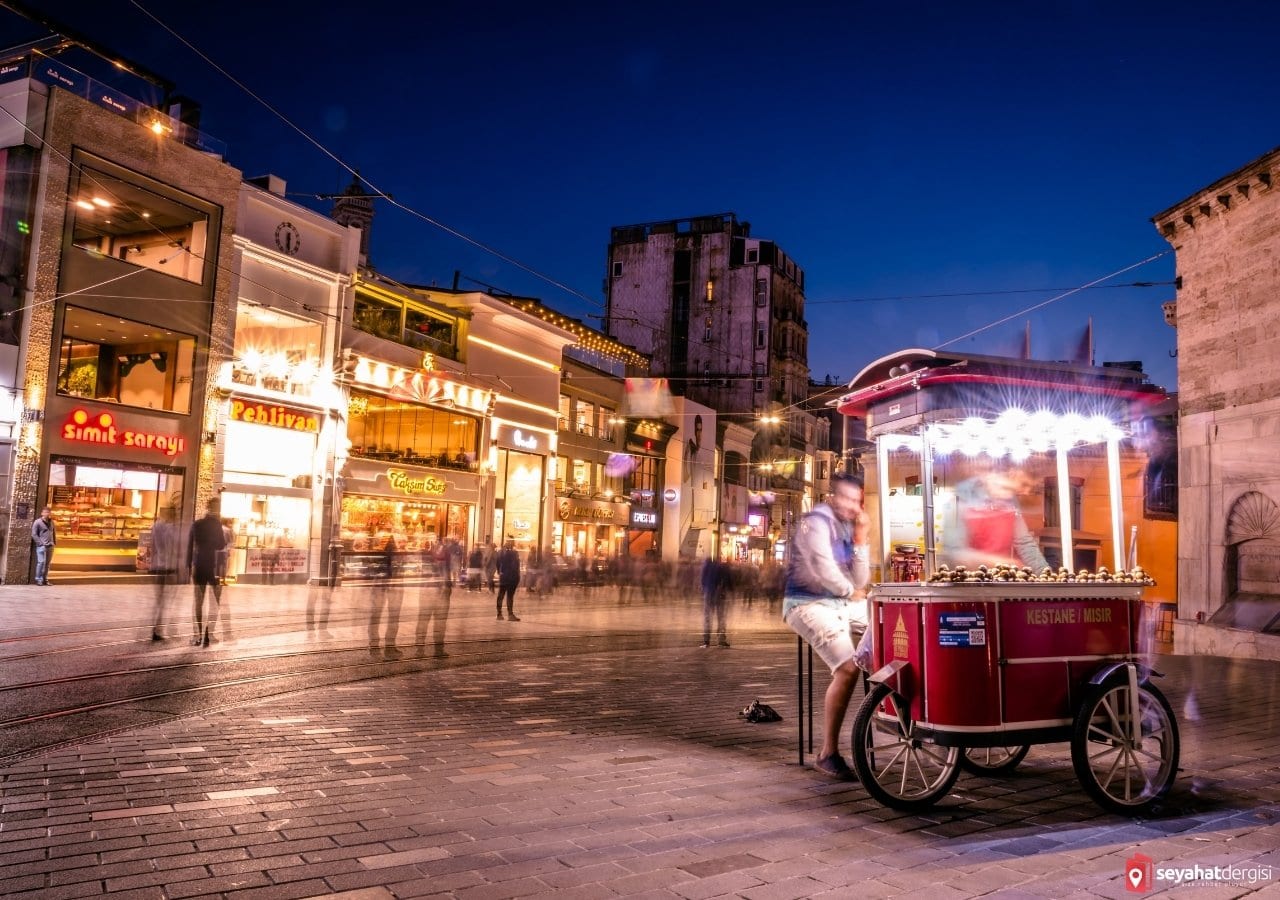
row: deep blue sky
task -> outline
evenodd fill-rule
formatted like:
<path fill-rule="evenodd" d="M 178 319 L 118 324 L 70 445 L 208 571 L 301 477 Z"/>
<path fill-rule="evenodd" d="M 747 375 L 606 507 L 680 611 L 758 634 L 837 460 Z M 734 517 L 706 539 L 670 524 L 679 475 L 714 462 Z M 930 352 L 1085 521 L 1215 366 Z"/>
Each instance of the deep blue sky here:
<path fill-rule="evenodd" d="M 146 0 L 145 7 L 396 200 L 561 282 L 588 299 L 566 292 L 384 203 L 374 223 L 372 257 L 379 270 L 398 280 L 450 284 L 454 270 L 581 317 L 600 312 L 609 226 L 731 210 L 806 268 L 812 375 L 847 379 L 873 358 L 907 346 L 933 346 L 1167 249 L 1149 218 L 1280 143 L 1272 104 L 1279 88 L 1270 4 L 1221 2 L 897 3 L 522 3 L 434 2 L 409 12 L 399 0 L 367 0 L 336 12 L 316 2 L 162 4 Z M 349 184 L 351 175 L 211 68 L 127 0 L 38 0 L 45 12 L 169 78 L 204 105 L 203 130 L 229 143 L 228 160 L 250 176 L 271 172 L 287 179 L 290 191 L 329 194 Z M 1029 319 L 1035 356 L 1057 360 L 1073 354 L 1092 316 L 1098 361 L 1141 359 L 1155 383 L 1176 387 L 1175 331 L 1164 324 L 1160 304 L 1174 295 L 1172 286 L 1085 291 L 954 346 L 975 352 L 1017 353 Z M 1116 280 L 1170 281 L 1175 274 L 1172 253 Z M 37 31 L 0 10 L 0 42 L 8 46 Z M 1035 293 L 871 301 L 867 298 L 1056 288 Z"/>

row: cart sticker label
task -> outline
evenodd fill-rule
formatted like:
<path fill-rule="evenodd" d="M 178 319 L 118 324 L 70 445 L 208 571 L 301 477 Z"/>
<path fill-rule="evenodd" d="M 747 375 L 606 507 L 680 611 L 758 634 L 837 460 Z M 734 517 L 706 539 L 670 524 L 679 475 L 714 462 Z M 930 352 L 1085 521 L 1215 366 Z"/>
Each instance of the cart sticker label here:
<path fill-rule="evenodd" d="M 977 647 L 987 645 L 986 635 L 985 614 L 981 612 L 969 613 L 944 613 L 939 613 L 939 645 L 946 647 Z"/>

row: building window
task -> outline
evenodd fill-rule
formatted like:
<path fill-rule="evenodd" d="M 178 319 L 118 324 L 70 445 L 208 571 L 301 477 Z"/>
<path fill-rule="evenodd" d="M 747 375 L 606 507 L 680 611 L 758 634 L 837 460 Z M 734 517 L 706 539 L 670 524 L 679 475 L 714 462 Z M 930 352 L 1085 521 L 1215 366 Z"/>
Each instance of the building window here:
<path fill-rule="evenodd" d="M 766 347 L 765 334 L 765 328 L 757 328 L 756 335 L 755 345 L 757 349 L 762 349 Z"/>
<path fill-rule="evenodd" d="M 609 441 L 613 440 L 613 421 L 616 417 L 616 411 L 600 406 L 602 407 L 598 407 L 597 428 L 597 436 L 602 440 Z"/>
<path fill-rule="evenodd" d="M 763 380 L 757 378 L 754 382 L 754 391 L 758 393 L 764 391 L 764 384 Z"/>
<path fill-rule="evenodd" d="M 72 245 L 87 252 L 120 260 L 199 284 L 203 283 L 208 251 L 209 214 L 200 209 L 83 165 L 78 185 L 73 190 L 70 201 L 73 223 Z"/>
<path fill-rule="evenodd" d="M 59 353 L 58 394 L 109 401 L 122 405 L 184 413 L 190 413 L 195 337 L 149 325 L 74 307 L 66 307 Z"/>
<path fill-rule="evenodd" d="M 474 471 L 478 470 L 477 457 L 480 429 L 478 419 L 452 410 L 442 410 L 389 399 L 375 394 L 353 390 L 349 401 L 347 433 L 351 444 L 349 452 L 352 456 Z"/>
<path fill-rule="evenodd" d="M 558 426 L 559 430 L 566 431 L 570 430 L 570 423 L 572 415 L 571 407 L 572 403 L 571 397 L 562 394 L 559 398 L 558 419 Z"/>
<path fill-rule="evenodd" d="M 753 247 L 746 250 L 746 264 L 756 264 L 759 260 L 759 247 Z"/>
<path fill-rule="evenodd" d="M 615 278 L 621 277 L 623 273 L 623 263 L 619 261 L 612 262 L 612 276 Z"/>
<path fill-rule="evenodd" d="M 1060 522 L 1058 492 L 1058 482 L 1056 477 L 1044 479 L 1044 519 L 1046 528 L 1058 528 Z M 1081 530 L 1083 491 L 1084 478 L 1070 478 L 1070 502 L 1071 530 L 1076 531 Z"/>
<path fill-rule="evenodd" d="M 380 300 L 358 295 L 354 298 L 352 324 L 356 329 L 390 341 L 400 342 L 402 337 L 401 323 L 404 307 Z"/>
<path fill-rule="evenodd" d="M 767 298 L 768 292 L 766 279 L 757 279 L 755 283 L 755 301 L 757 306 L 765 306 L 767 302 Z"/>
<path fill-rule="evenodd" d="M 595 405 L 590 403 L 579 401 L 577 405 L 576 414 L 575 430 L 580 434 L 587 435 L 594 435 L 594 425 L 593 421 L 595 414 Z"/>
<path fill-rule="evenodd" d="M 321 353 L 324 329 L 320 323 L 286 314 L 242 299 L 238 305 L 231 372 L 232 383 L 301 396 L 313 396 L 320 385 L 320 372 L 328 366 L 323 363 Z"/>

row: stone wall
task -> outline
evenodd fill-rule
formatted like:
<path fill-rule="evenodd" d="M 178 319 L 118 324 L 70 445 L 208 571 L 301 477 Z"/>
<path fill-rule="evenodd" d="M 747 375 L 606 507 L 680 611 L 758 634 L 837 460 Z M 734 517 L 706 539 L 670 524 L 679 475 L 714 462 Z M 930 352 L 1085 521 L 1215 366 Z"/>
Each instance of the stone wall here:
<path fill-rule="evenodd" d="M 1152 219 L 1176 251 L 1179 286 L 1176 303 L 1179 411 L 1179 619 L 1177 643 L 1181 651 L 1216 652 L 1240 644 L 1241 635 L 1223 635 L 1211 641 L 1207 627 L 1194 625 L 1198 614 L 1207 619 L 1227 598 L 1227 518 L 1239 497 L 1254 490 L 1280 503 L 1280 323 L 1280 192 L 1272 187 L 1272 176 L 1280 167 L 1280 151 L 1275 151 L 1231 174 Z"/>

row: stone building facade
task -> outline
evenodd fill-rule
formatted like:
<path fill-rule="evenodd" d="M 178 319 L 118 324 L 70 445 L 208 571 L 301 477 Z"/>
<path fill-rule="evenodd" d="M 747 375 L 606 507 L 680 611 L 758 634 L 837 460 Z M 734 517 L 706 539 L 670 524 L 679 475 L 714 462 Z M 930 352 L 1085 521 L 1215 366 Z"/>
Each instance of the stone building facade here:
<path fill-rule="evenodd" d="M 15 451 L 4 573 L 5 583 L 25 583 L 31 574 L 29 529 L 41 506 L 77 491 L 72 469 L 129 472 L 119 489 L 123 502 L 109 515 L 97 506 L 76 520 L 87 536 L 83 569 L 118 563 L 131 570 L 139 536 L 135 522 L 156 514 L 157 504 L 174 504 L 188 521 L 214 494 L 214 448 L 202 438 L 216 427 L 216 412 L 206 404 L 218 364 L 226 358 L 234 325 L 234 305 L 228 268 L 241 174 L 216 155 L 175 139 L 178 123 L 157 112 L 152 121 L 103 106 L 32 76 L 5 83 L 0 96 L 10 121 L 0 134 L 0 148 L 26 147 L 36 154 L 16 372 L 24 416 Z M 95 383 L 69 388 L 72 356 L 84 349 L 97 357 L 76 368 L 98 372 Z M 94 313 L 122 324 L 113 335 L 90 334 Z M 134 472 L 159 475 L 155 491 L 130 487 Z M 73 547 L 61 535 L 54 565 L 71 563 Z M 124 240 L 122 214 L 140 216 L 135 235 Z M 179 226 L 147 225 L 146 207 L 156 210 L 157 221 L 188 219 Z M 149 386 L 129 393 L 123 382 L 149 373 Z M 108 518 L 121 540 L 92 542 L 106 532 Z M 79 494 L 113 490 L 102 484 Z M 105 523 L 89 531 L 92 515 Z M 91 215 L 103 220 L 89 227 Z"/>
<path fill-rule="evenodd" d="M 1280 621 L 1280 461 L 1275 454 L 1280 427 L 1280 204 L 1274 181 L 1280 174 L 1279 148 L 1220 179 L 1152 218 L 1155 226 L 1176 251 L 1178 289 L 1175 303 L 1166 307 L 1167 317 L 1177 330 L 1179 419 L 1179 619 L 1174 640 L 1181 651 L 1280 658 L 1280 636 L 1267 636 L 1268 623 Z"/>

